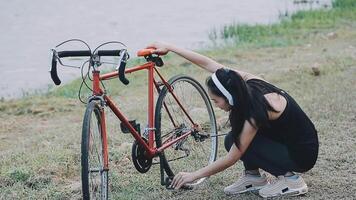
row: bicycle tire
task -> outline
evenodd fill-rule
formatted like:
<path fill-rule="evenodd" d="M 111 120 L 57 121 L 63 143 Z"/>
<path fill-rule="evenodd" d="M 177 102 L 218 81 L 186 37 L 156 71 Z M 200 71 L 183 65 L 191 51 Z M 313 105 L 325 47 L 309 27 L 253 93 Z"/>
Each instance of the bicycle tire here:
<path fill-rule="evenodd" d="M 216 160 L 218 146 L 217 129 L 215 115 L 208 96 L 204 89 L 197 81 L 190 77 L 182 75 L 178 75 L 170 79 L 168 82 L 180 102 L 187 111 L 193 120 L 200 125 L 204 125 L 205 130 L 200 132 L 208 131 L 209 137 L 203 141 L 196 141 L 192 135 L 166 149 L 160 154 L 160 162 L 163 162 L 163 166 L 167 174 L 171 179 L 177 173 L 181 171 L 191 171 L 196 170 L 210 164 Z M 155 125 L 156 129 L 155 138 L 157 148 L 161 147 L 165 141 L 170 140 L 162 138 L 167 136 L 173 139 L 179 136 L 177 131 L 177 127 L 191 127 L 192 124 L 182 117 L 184 112 L 178 105 L 169 91 L 167 87 L 163 87 L 158 98 L 155 111 Z M 201 183 L 207 178 L 202 178 L 189 185 L 193 186 Z M 173 160 L 180 157 L 181 151 L 185 151 L 186 157 L 177 160 Z M 204 154 L 209 147 L 208 153 L 206 155 L 202 155 L 203 152 Z M 178 154 L 177 157 L 173 157 L 173 154 Z M 188 157 L 186 150 L 190 151 Z M 175 125 L 173 125 L 172 121 L 176 121 Z"/>
<path fill-rule="evenodd" d="M 104 169 L 104 157 L 103 153 L 104 151 L 103 140 L 101 132 L 102 119 L 100 109 L 99 103 L 95 101 L 91 101 L 87 106 L 83 122 L 82 132 L 81 155 L 82 175 L 81 173 L 82 181 L 82 185 L 83 199 L 87 200 L 92 199 L 108 199 L 108 171 Z"/>

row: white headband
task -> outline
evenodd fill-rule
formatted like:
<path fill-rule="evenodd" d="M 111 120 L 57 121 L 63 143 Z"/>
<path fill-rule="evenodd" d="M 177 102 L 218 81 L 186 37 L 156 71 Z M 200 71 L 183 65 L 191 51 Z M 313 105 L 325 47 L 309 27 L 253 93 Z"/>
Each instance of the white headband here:
<path fill-rule="evenodd" d="M 214 74 L 213 72 L 212 77 L 212 79 L 214 83 L 217 87 L 223 94 L 228 100 L 228 101 L 231 106 L 233 106 L 233 101 L 232 96 L 224 87 L 218 79 L 215 72 Z"/>

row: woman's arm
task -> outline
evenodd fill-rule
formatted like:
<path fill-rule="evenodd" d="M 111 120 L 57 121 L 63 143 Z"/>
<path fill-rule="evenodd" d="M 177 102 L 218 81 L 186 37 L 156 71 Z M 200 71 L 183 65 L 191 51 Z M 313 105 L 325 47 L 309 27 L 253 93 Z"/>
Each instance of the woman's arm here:
<path fill-rule="evenodd" d="M 213 73 L 218 69 L 224 67 L 222 64 L 218 63 L 212 59 L 209 58 L 205 56 L 192 51 L 187 49 L 180 48 L 171 44 L 156 42 L 156 43 L 149 45 L 148 48 L 154 48 L 156 49 L 152 52 L 157 54 L 164 55 L 171 51 L 183 57 L 193 63 L 210 72 Z"/>
<path fill-rule="evenodd" d="M 195 64 L 208 71 L 212 73 L 214 73 L 217 69 L 225 67 L 225 66 L 221 64 L 206 56 L 202 55 L 190 50 L 177 47 L 177 46 L 171 44 L 159 42 L 157 42 L 148 46 L 147 48 L 152 48 L 156 49 L 152 52 L 160 55 L 164 55 L 171 51 L 186 59 Z M 242 71 L 234 69 L 233 70 L 240 74 L 242 78 L 246 81 L 246 80 L 254 78 L 261 79 L 260 77 L 254 75 L 247 72 Z"/>
<path fill-rule="evenodd" d="M 243 129 L 241 134 L 240 141 L 240 148 L 237 148 L 235 144 L 233 144 L 230 150 L 226 156 L 219 159 L 210 165 L 207 166 L 196 171 L 191 173 L 181 172 L 176 175 L 173 180 L 171 186 L 178 189 L 184 185 L 184 184 L 192 182 L 197 179 L 210 176 L 224 170 L 229 167 L 236 163 L 241 157 L 248 147 L 255 135 L 257 131 L 248 121 L 245 121 Z"/>

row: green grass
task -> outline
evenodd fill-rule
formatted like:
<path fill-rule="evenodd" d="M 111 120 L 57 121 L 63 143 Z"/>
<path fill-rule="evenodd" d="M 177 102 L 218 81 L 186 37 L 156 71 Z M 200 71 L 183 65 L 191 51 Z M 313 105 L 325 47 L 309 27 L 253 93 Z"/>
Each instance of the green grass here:
<path fill-rule="evenodd" d="M 355 1 L 351 0 L 337 0 L 333 2 L 333 9 L 323 9 L 308 11 L 299 11 L 289 17 L 282 18 L 280 23 L 274 24 L 262 25 L 233 24 L 224 26 L 221 30 L 214 30 L 210 33 L 210 37 L 212 40 L 216 40 L 220 39 L 230 41 L 234 45 L 242 46 L 251 45 L 262 47 L 275 46 L 285 46 L 293 44 L 298 44 L 311 33 L 327 31 L 345 22 L 345 20 L 350 21 L 354 21 L 356 18 L 356 10 Z"/>
<path fill-rule="evenodd" d="M 354 9 L 356 6 L 356 1 L 352 0 L 335 0 L 337 1 L 333 1 L 332 4 L 334 8 L 350 9 Z"/>

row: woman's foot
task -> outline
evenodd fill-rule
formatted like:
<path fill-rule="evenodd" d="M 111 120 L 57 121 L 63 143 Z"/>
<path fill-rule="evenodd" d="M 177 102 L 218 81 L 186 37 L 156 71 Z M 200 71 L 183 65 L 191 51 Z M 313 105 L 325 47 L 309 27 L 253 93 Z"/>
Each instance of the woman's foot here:
<path fill-rule="evenodd" d="M 224 193 L 228 195 L 230 195 L 242 193 L 249 191 L 252 191 L 257 190 L 261 188 L 267 184 L 267 180 L 265 176 L 261 176 L 259 172 L 257 174 L 255 173 L 251 173 L 244 171 L 240 178 L 234 183 L 231 185 L 224 188 Z"/>
<path fill-rule="evenodd" d="M 308 188 L 301 176 L 295 175 L 291 175 L 293 176 L 278 176 L 276 180 L 274 180 L 260 190 L 259 191 L 259 195 L 265 198 L 278 196 L 285 195 L 295 196 L 307 193 L 308 192 Z"/>

